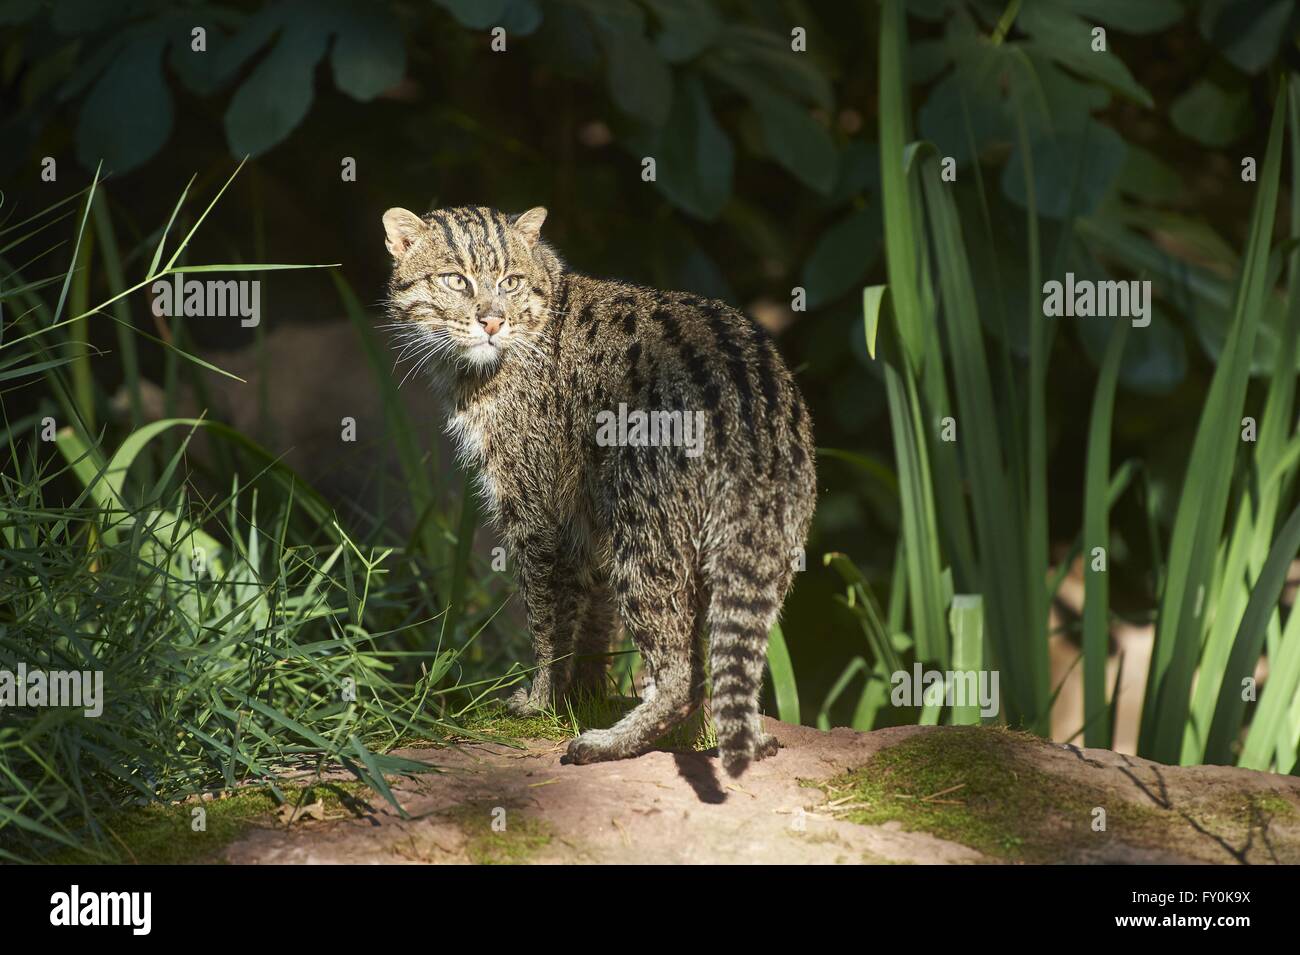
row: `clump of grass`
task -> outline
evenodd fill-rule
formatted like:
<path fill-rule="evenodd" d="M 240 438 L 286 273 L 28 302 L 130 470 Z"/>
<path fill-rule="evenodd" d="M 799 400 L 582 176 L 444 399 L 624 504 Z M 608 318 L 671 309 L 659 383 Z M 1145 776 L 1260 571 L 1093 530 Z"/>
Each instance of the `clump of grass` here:
<path fill-rule="evenodd" d="M 288 770 L 342 765 L 397 807 L 383 774 L 422 771 L 424 765 L 382 754 L 407 738 L 446 739 L 451 709 L 462 710 L 489 685 L 470 690 L 459 679 L 459 650 L 392 651 L 394 634 L 412 630 L 400 596 L 414 585 L 388 552 L 358 545 L 341 532 L 334 544 L 291 543 L 290 500 L 260 516 L 254 495 L 239 492 L 201 507 L 179 495 L 111 511 L 95 504 L 63 509 L 44 504 L 43 495 L 59 472 L 43 472 L 30 460 L 0 478 L 0 556 L 8 570 L 0 579 L 0 670 L 103 672 L 103 715 L 90 718 L 77 708 L 7 709 L 0 737 L 0 852 L 8 859 L 30 858 L 38 843 L 82 847 L 110 859 L 121 855 L 98 814 L 132 799 L 169 800 L 218 786 L 231 789 L 252 780 L 274 785 Z"/>
<path fill-rule="evenodd" d="M 183 193 L 140 281 L 125 278 L 125 262 L 149 260 L 149 247 L 121 259 L 97 181 L 65 203 L 84 199 L 66 273 L 29 281 L 0 255 L 0 309 L 10 309 L 0 350 L 0 377 L 9 392 L 42 384 L 33 414 L 12 421 L 0 395 L 0 669 L 102 673 L 102 714 L 90 718 L 78 707 L 5 708 L 0 733 L 0 861 L 33 861 L 63 850 L 105 862 L 132 858 L 112 822 L 125 807 L 171 803 L 189 796 L 261 785 L 283 802 L 285 775 L 341 766 L 403 813 L 384 776 L 429 768 L 385 753 L 410 738 L 442 739 L 503 683 L 466 666 L 467 628 L 446 626 L 449 592 L 466 593 L 467 548 L 455 547 L 460 565 L 439 564 L 459 541 L 449 532 L 438 551 L 349 534 L 322 497 L 272 455 L 232 428 L 207 419 L 141 420 L 136 338 L 147 338 L 165 351 L 168 407 L 183 371 L 220 371 L 181 347 L 183 328 L 178 322 L 164 341 L 132 324 L 128 298 L 161 276 L 202 271 L 252 272 L 313 266 L 266 264 L 195 265 L 182 258 L 216 198 L 169 250 L 170 227 L 182 221 Z M 91 321 L 115 323 L 132 408 L 126 428 L 103 413 L 112 404 L 92 373 Z M 15 224 L 0 224 L 7 252 L 70 217 L 58 214 L 60 203 Z M 191 462 L 186 449 L 199 428 L 212 437 L 213 463 Z M 91 247 L 99 248 L 108 281 L 100 288 Z M 57 441 L 43 440 L 47 417 L 59 422 Z M 447 516 L 429 509 L 421 519 L 447 528 Z M 459 590 L 429 585 L 447 575 L 462 581 Z"/>
<path fill-rule="evenodd" d="M 883 710 L 881 688 L 894 667 L 889 640 L 903 636 L 917 661 L 932 669 L 949 670 L 961 642 L 944 613 L 960 605 L 978 609 L 977 669 L 993 665 L 1001 672 L 1001 719 L 1046 736 L 1057 697 L 1048 678 L 1049 603 L 1074 560 L 1062 560 L 1048 579 L 1051 501 L 1048 385 L 1067 329 L 1046 319 L 1036 290 L 1075 266 L 1168 279 L 1169 287 L 1186 291 L 1186 262 L 1162 253 L 1135 229 L 1100 227 L 1071 194 L 1063 220 L 1039 214 L 1034 162 L 1043 158 L 1029 95 L 1011 94 L 1007 112 L 1023 180 L 1029 299 L 1023 352 L 993 302 L 1005 302 L 1011 274 L 984 268 L 967 250 L 994 241 L 993 219 L 978 161 L 972 186 L 979 205 L 963 207 L 942 174 L 940 150 L 915 139 L 907 59 L 911 46 L 904 0 L 883 0 L 879 9 L 879 143 L 888 285 L 863 290 L 865 345 L 884 375 L 895 452 L 900 534 L 885 630 L 871 660 L 851 660 L 823 706 L 823 713 L 853 681 L 866 676 L 853 723 L 867 729 Z M 1111 330 L 1092 405 L 1085 469 L 1083 519 L 1070 553 L 1093 556 L 1086 564 L 1082 655 L 1083 709 L 1074 715 L 1086 746 L 1111 746 L 1118 689 L 1106 682 L 1111 574 L 1094 557 L 1116 552 L 1110 529 L 1112 509 L 1129 488 L 1142 488 L 1153 574 L 1155 642 L 1143 700 L 1138 752 L 1164 763 L 1216 763 L 1292 772 L 1300 733 L 1291 705 L 1300 684 L 1300 617 L 1292 613 L 1284 630 L 1279 605 L 1287 568 L 1300 548 L 1300 509 L 1296 509 L 1295 365 L 1300 343 L 1300 254 L 1274 241 L 1286 170 L 1284 139 L 1300 140 L 1300 79 L 1291 75 L 1278 90 L 1244 244 L 1234 285 L 1224 284 L 1223 342 L 1180 481 L 1171 488 L 1176 510 L 1170 534 L 1162 538 L 1152 492 L 1153 461 L 1110 462 L 1118 379 L 1130 345 L 1121 323 Z M 985 43 L 983 69 L 996 70 L 1009 91 L 1037 89 L 1036 72 L 1000 26 Z M 1251 387 L 1257 345 L 1271 332 L 1275 336 L 1273 372 L 1266 386 Z M 1266 655 L 1270 676 L 1256 705 L 1248 705 L 1238 691 Z M 946 441 L 932 423 L 949 415 L 966 429 L 960 441 Z M 1289 233 L 1300 234 L 1300 199 L 1292 188 Z M 1245 416 L 1260 421 L 1258 438 L 1239 440 Z M 939 723 L 940 707 L 924 707 L 919 721 Z M 1278 294 L 1277 263 L 1288 269 L 1285 294 Z M 1289 176 L 1300 182 L 1300 160 L 1291 149 Z M 831 450 L 826 456 L 863 463 L 863 456 Z M 990 337 L 980 311 L 1003 327 Z M 789 680 L 779 652 L 772 670 Z"/>

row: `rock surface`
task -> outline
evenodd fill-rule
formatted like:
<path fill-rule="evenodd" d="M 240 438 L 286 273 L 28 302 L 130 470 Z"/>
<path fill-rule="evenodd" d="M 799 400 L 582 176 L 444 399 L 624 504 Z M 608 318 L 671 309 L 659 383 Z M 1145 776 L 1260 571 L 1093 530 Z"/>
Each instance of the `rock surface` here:
<path fill-rule="evenodd" d="M 961 863 L 1036 861 L 1119 863 L 1239 863 L 1300 862 L 1300 779 L 1223 767 L 1170 767 L 1102 750 L 1081 750 L 988 729 L 903 727 L 860 733 L 845 729 L 828 732 L 767 721 L 784 748 L 774 757 L 756 764 L 738 781 L 725 776 L 712 753 L 656 751 L 630 761 L 578 766 L 560 762 L 566 744 L 545 739 L 524 744 L 472 743 L 397 752 L 436 765 L 441 771 L 391 780 L 393 792 L 410 817 L 403 819 L 383 798 L 371 797 L 358 814 L 255 828 L 226 847 L 220 856 L 231 863 L 452 863 L 479 862 L 590 863 Z M 934 739 L 950 745 L 961 734 L 1012 749 L 1014 766 L 987 765 L 987 774 L 1005 776 L 1014 795 L 1017 778 L 1038 789 L 1023 816 L 1024 832 L 1005 841 L 1013 847 L 1051 828 L 1050 856 L 1030 857 L 990 849 L 987 831 L 980 839 L 940 838 L 907 817 L 872 824 L 850 821 L 858 797 L 835 787 L 853 769 L 871 776 L 873 757 L 898 744 Z M 1049 776 L 1086 798 L 1066 810 L 1043 804 L 1041 781 Z M 913 804 L 943 803 L 964 811 L 963 793 L 978 791 L 962 780 Z M 1114 823 L 1098 832 L 1092 802 L 1108 808 Z M 974 785 L 986 771 L 981 762 L 963 771 Z"/>

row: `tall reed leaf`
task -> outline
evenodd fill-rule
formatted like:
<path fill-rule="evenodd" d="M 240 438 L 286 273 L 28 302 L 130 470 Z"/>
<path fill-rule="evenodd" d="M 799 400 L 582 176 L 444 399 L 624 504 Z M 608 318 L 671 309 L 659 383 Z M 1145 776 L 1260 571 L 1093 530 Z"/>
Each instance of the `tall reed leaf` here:
<path fill-rule="evenodd" d="M 1264 643 L 1265 628 L 1277 605 L 1291 563 L 1300 549 L 1300 506 L 1292 513 L 1269 554 L 1241 621 L 1229 659 L 1223 673 L 1218 700 L 1205 749 L 1206 762 L 1222 764 L 1234 761 L 1232 748 L 1240 730 L 1246 707 L 1245 681 L 1251 680 Z"/>
<path fill-rule="evenodd" d="M 1011 724 L 1046 731 L 1048 691 L 1045 632 L 1040 632 L 1034 611 L 1038 596 L 1027 593 L 1030 586 L 1044 590 L 1044 579 L 1030 579 L 1023 543 L 1028 540 L 1022 503 L 1010 493 L 1006 469 L 972 275 L 953 198 L 941 177 L 938 158 L 933 147 L 926 147 L 922 159 L 922 183 L 929 219 L 958 402 L 958 443 L 971 487 L 980 572 L 980 591 L 985 598 L 986 630 L 990 635 L 995 664 L 1007 678 L 1006 715 Z"/>
<path fill-rule="evenodd" d="M 1195 670 L 1200 654 L 1205 610 L 1212 582 L 1214 555 L 1218 551 L 1239 439 L 1238 433 L 1254 347 L 1267 294 L 1269 248 L 1278 197 L 1286 90 L 1281 88 L 1276 99 L 1268 144 L 1258 183 L 1245 256 L 1235 298 L 1232 324 L 1211 385 L 1193 444 L 1175 518 L 1140 729 L 1139 752 L 1149 758 L 1172 764 L 1179 759 Z"/>
<path fill-rule="evenodd" d="M 1085 745 L 1092 747 L 1110 747 L 1111 727 L 1106 715 L 1105 667 L 1109 646 L 1109 570 L 1110 552 L 1109 527 L 1110 441 L 1116 385 L 1129 325 L 1121 321 L 1112 331 L 1097 384 L 1090 424 L 1085 484 L 1083 554 L 1085 589 L 1083 628 L 1084 729 Z M 1095 567 L 1094 551 L 1099 548 L 1103 566 Z"/>

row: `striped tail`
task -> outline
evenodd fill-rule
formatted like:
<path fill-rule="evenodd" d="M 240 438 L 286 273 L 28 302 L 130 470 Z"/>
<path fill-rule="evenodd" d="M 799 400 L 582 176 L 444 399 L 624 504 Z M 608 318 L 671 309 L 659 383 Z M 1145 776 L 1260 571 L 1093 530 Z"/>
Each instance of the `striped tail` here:
<path fill-rule="evenodd" d="M 754 759 L 762 735 L 759 705 L 765 666 L 768 633 L 778 608 L 770 595 L 756 597 L 743 591 L 740 579 L 714 579 L 708 614 L 711 644 L 710 657 L 712 713 L 723 767 L 730 776 L 740 776 Z"/>

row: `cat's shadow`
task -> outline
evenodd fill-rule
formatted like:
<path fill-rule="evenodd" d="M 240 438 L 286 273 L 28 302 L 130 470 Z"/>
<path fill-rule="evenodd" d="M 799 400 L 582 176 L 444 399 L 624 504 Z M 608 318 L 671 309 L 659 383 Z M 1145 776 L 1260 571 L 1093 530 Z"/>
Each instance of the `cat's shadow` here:
<path fill-rule="evenodd" d="M 690 785 L 701 802 L 712 804 L 720 804 L 725 802 L 727 798 L 726 793 L 721 787 L 717 773 L 717 749 L 707 751 L 674 751 L 672 754 L 680 776 Z"/>

